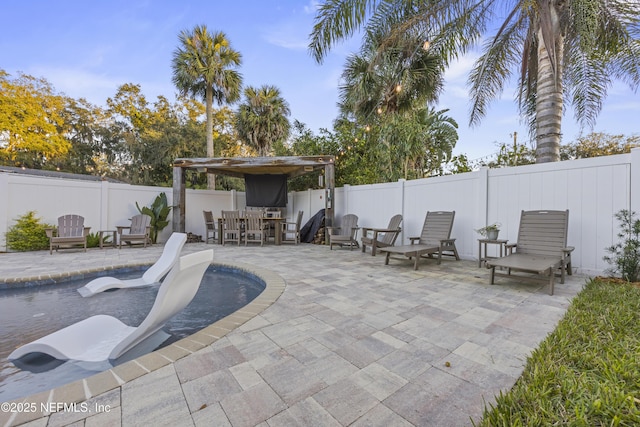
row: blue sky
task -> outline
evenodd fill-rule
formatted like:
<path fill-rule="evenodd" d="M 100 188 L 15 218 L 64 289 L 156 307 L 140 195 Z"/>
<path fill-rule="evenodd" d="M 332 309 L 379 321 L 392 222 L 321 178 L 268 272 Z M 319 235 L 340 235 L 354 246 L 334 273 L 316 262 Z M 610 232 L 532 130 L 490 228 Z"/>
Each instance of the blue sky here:
<path fill-rule="evenodd" d="M 224 31 L 234 48 L 242 53 L 243 63 L 240 69 L 245 85 L 260 86 L 267 84 L 278 86 L 291 108 L 291 118 L 299 120 L 316 132 L 319 128 L 330 128 L 337 114 L 338 85 L 345 59 L 349 53 L 357 51 L 361 40 L 353 39 L 334 47 L 322 64 L 317 64 L 309 54 L 307 47 L 315 13 L 316 1 L 302 0 L 170 1 L 132 0 L 97 1 L 75 0 L 40 1 L 30 0 L 4 0 L 0 30 L 0 68 L 15 76 L 18 71 L 49 80 L 57 91 L 75 98 L 83 98 L 103 107 L 107 98 L 114 96 L 119 86 L 126 83 L 139 84 L 148 101 L 153 102 L 159 94 L 174 99 L 175 89 L 171 81 L 171 55 L 178 45 L 178 33 L 204 23 L 210 31 Z M 518 142 L 528 142 L 527 130 L 520 122 L 514 100 L 515 88 L 513 84 L 506 88 L 501 99 L 494 101 L 481 126 L 468 128 L 468 98 L 466 78 L 476 56 L 469 54 L 449 69 L 446 75 L 447 83 L 437 108 L 450 110 L 448 114 L 459 123 L 459 140 L 454 154 L 465 153 L 473 160 L 496 153 L 496 142 L 511 142 L 514 131 L 518 133 Z M 617 83 L 611 90 L 594 130 L 615 134 L 640 134 L 640 95 Z M 570 109 L 563 120 L 564 143 L 571 142 L 581 134 Z"/>

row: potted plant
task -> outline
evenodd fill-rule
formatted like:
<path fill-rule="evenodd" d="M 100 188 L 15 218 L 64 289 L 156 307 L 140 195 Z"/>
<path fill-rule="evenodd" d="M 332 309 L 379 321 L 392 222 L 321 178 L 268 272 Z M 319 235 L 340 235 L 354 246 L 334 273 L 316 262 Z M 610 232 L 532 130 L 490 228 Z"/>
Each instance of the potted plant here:
<path fill-rule="evenodd" d="M 496 222 L 496 223 L 491 224 L 476 230 L 475 231 L 484 237 L 489 240 L 497 240 L 499 233 L 501 224 Z"/>

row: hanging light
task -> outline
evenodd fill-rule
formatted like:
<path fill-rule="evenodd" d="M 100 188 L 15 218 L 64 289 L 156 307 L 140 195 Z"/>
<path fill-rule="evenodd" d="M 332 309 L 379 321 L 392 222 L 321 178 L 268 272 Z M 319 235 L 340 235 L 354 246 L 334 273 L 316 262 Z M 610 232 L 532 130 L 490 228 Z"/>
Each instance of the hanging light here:
<path fill-rule="evenodd" d="M 427 38 L 424 42 L 422 47 L 424 51 L 425 51 L 429 50 L 430 46 L 430 42 Z"/>
<path fill-rule="evenodd" d="M 401 84 L 397 84 L 395 88 L 395 90 L 397 93 L 401 92 L 402 88 L 402 85 Z"/>

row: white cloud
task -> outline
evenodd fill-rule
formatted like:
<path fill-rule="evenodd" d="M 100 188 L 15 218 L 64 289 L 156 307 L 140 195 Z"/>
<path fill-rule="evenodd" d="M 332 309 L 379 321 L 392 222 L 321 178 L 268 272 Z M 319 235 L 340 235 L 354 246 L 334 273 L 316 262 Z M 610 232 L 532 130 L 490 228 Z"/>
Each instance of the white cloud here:
<path fill-rule="evenodd" d="M 466 82 L 466 81 L 475 61 L 477 60 L 478 56 L 477 54 L 466 54 L 455 61 L 446 69 L 445 74 L 445 80 L 448 82 Z"/>
<path fill-rule="evenodd" d="M 57 92 L 61 92 L 73 98 L 84 98 L 90 102 L 97 105 L 104 105 L 107 98 L 114 96 L 119 86 L 128 82 L 126 78 L 116 78 L 76 68 L 36 68 L 30 74 L 46 76 L 47 80 L 51 82 Z"/>

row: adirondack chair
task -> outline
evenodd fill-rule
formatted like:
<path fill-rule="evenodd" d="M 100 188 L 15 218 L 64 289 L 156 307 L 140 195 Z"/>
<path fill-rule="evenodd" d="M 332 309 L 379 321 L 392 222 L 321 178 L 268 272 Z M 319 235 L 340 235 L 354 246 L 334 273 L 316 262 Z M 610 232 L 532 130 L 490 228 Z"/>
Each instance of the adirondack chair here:
<path fill-rule="evenodd" d="M 259 242 L 262 247 L 267 235 L 264 220 L 264 214 L 262 210 L 247 210 L 245 213 L 245 218 L 244 241 L 246 246 L 248 242 Z"/>
<path fill-rule="evenodd" d="M 362 246 L 362 251 L 364 254 L 367 245 L 371 246 L 371 255 L 375 257 L 377 248 L 393 246 L 401 230 L 400 225 L 402 221 L 402 215 L 398 214 L 391 218 L 388 227 L 383 229 L 377 228 L 363 228 L 361 240 Z"/>
<path fill-rule="evenodd" d="M 459 257 L 455 244 L 455 238 L 450 238 L 452 228 L 455 215 L 455 211 L 437 211 L 433 212 L 427 212 L 420 237 L 410 237 L 411 245 L 395 246 L 380 248 L 380 252 L 386 252 L 385 265 L 388 265 L 391 254 L 399 254 L 409 258 L 414 258 L 414 270 L 418 270 L 418 262 L 421 257 L 427 257 L 432 258 L 434 254 L 437 254 L 437 263 L 440 264 L 443 255 L 449 255 L 454 256 L 457 261 Z"/>
<path fill-rule="evenodd" d="M 239 246 L 242 239 L 243 228 L 241 219 L 240 212 L 236 210 L 232 211 L 226 211 L 221 211 L 222 223 L 222 229 L 219 231 L 222 235 L 222 246 L 227 242 L 236 242 Z"/>
<path fill-rule="evenodd" d="M 536 276 L 517 276 L 521 279 L 547 282 L 549 286 L 549 294 L 553 295 L 556 272 L 560 271 L 561 283 L 564 283 L 565 272 L 571 276 L 571 253 L 575 248 L 567 245 L 568 219 L 569 211 L 540 210 L 528 211 L 522 210 L 521 215 L 517 243 L 507 245 L 507 256 L 488 260 L 485 263 L 486 267 L 491 269 L 491 284 L 494 284 L 496 276 L 509 277 L 513 278 L 512 271 L 520 271 L 545 276 L 541 278 Z M 506 269 L 506 273 L 496 271 L 496 267 Z"/>
<path fill-rule="evenodd" d="M 114 360 L 126 355 L 127 358 L 136 357 L 147 351 L 152 351 L 171 336 L 161 329 L 169 319 L 181 311 L 191 302 L 199 287 L 205 272 L 213 259 L 213 249 L 182 256 L 167 275 L 160 286 L 153 306 L 147 316 L 138 327 L 128 326 L 115 317 L 104 315 L 95 315 L 66 327 L 44 337 L 19 347 L 8 356 L 8 360 L 15 360 L 31 353 L 44 353 L 60 360 L 73 360 L 89 362 L 81 366 L 91 369 L 89 363 Z"/>
<path fill-rule="evenodd" d="M 342 247 L 344 245 L 349 245 L 350 250 L 359 246 L 357 239 L 357 232 L 359 228 L 357 225 L 358 217 L 353 214 L 347 214 L 343 216 L 340 227 L 327 227 L 329 230 L 329 235 L 330 249 L 332 249 L 333 245 L 338 245 Z"/>
<path fill-rule="evenodd" d="M 203 211 L 203 215 L 204 217 L 206 230 L 205 231 L 205 243 L 209 243 L 209 239 L 210 240 L 216 241 L 216 222 L 213 216 L 212 211 Z"/>
<path fill-rule="evenodd" d="M 303 215 L 303 211 L 298 211 L 297 216 L 295 222 L 282 222 L 282 243 L 293 243 L 297 245 L 300 241 L 300 233 L 301 223 Z"/>
<path fill-rule="evenodd" d="M 87 236 L 89 235 L 90 227 L 84 227 L 84 217 L 78 215 L 68 214 L 58 217 L 58 229 L 50 228 L 45 229 L 46 234 L 50 241 L 50 254 L 52 254 L 54 247 L 57 251 L 62 245 L 68 246 L 83 245 L 85 253 L 87 248 Z"/>
<path fill-rule="evenodd" d="M 145 214 L 139 214 L 132 217 L 130 226 L 116 226 L 119 237 L 119 248 L 121 248 L 123 241 L 129 244 L 136 242 L 142 242 L 144 247 L 146 248 L 147 244 L 151 245 L 150 233 L 151 229 L 150 225 L 151 217 Z"/>

